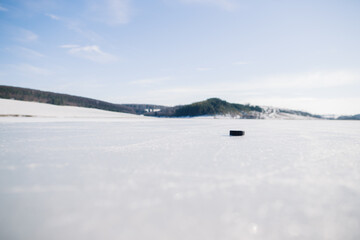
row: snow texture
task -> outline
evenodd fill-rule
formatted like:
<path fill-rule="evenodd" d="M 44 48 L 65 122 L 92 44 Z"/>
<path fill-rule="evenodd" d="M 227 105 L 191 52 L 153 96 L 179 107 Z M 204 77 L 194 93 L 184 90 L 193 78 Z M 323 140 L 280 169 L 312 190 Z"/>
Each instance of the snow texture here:
<path fill-rule="evenodd" d="M 281 112 L 281 109 L 273 107 L 263 106 L 260 107 L 265 110 L 263 111 L 265 112 L 260 113 L 259 116 L 260 119 L 275 119 L 294 120 L 319 120 L 319 118 L 315 118 L 310 116 L 306 116 L 300 115 L 293 113 L 289 113 Z M 294 110 L 286 109 L 282 109 L 284 110 L 288 110 L 290 112 Z"/>
<path fill-rule="evenodd" d="M 12 117 L 10 116 L 31 117 L 59 118 L 141 118 L 141 116 L 136 115 L 132 114 L 122 113 L 107 111 L 97 109 L 87 108 L 68 106 L 61 106 L 42 103 L 21 101 L 15 100 L 4 99 L 0 99 L 0 117 L 5 116 Z"/>
<path fill-rule="evenodd" d="M 0 239 L 22 239 L 55 240 L 72 239 L 87 240 L 108 239 L 205 240 L 260 239 L 360 239 L 360 121 L 299 121 L 208 119 L 123 119 L 111 121 L 98 119 L 94 122 L 89 120 L 46 122 L 41 119 L 24 118 L 21 122 L 0 121 Z M 245 137 L 228 137 L 230 129 L 245 130 Z"/>

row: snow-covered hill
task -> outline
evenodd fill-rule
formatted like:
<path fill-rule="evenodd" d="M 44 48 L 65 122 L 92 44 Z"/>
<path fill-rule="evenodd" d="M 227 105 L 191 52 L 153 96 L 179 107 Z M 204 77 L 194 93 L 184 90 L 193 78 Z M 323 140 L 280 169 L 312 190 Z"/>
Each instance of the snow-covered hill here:
<path fill-rule="evenodd" d="M 61 106 L 49 104 L 16 100 L 0 99 L 0 117 L 31 117 L 54 118 L 144 118 L 143 116 L 131 114 L 106 111 L 97 109 L 67 106 Z M 264 119 L 291 119 L 295 120 L 308 119 L 320 119 L 310 116 L 304 116 L 295 111 L 285 111 L 277 108 L 269 107 L 262 107 L 265 111 L 261 113 L 257 112 L 251 112 L 244 115 L 228 115 L 204 116 L 196 117 L 199 118 L 241 118 Z"/>
<path fill-rule="evenodd" d="M 63 118 L 144 118 L 143 116 L 125 113 L 121 113 L 96 109 L 70 106 L 61 106 L 43 103 L 23 101 L 4 99 L 0 99 L 0 117 L 28 117 Z M 314 115 L 304 112 L 292 110 L 276 108 L 274 107 L 261 106 L 262 112 L 251 111 L 249 112 L 243 112 L 235 114 L 199 116 L 195 118 L 216 118 L 220 119 L 223 118 L 246 119 L 272 119 L 295 120 L 304 120 L 325 119 L 327 118 L 318 115 Z"/>
<path fill-rule="evenodd" d="M 289 120 L 315 120 L 328 119 L 332 119 L 331 117 L 327 117 L 318 115 L 313 115 L 305 112 L 293 110 L 283 109 L 271 107 L 263 106 L 260 107 L 264 110 L 261 112 L 256 112 L 254 111 L 241 113 L 237 114 L 215 115 L 207 115 L 195 117 L 195 118 L 200 119 L 212 118 L 221 119 L 268 119 Z"/>
<path fill-rule="evenodd" d="M 101 110 L 97 109 L 87 108 L 68 106 L 60 106 L 42 103 L 21 101 L 16 100 L 0 99 L 0 117 L 35 117 L 58 118 L 142 118 L 142 116 L 131 114 L 114 112 Z"/>
<path fill-rule="evenodd" d="M 322 116 L 317 115 L 313 115 L 306 112 L 298 111 L 293 110 L 276 108 L 272 107 L 262 106 L 263 112 L 258 115 L 260 119 L 274 119 L 295 120 L 308 120 L 323 119 Z"/>

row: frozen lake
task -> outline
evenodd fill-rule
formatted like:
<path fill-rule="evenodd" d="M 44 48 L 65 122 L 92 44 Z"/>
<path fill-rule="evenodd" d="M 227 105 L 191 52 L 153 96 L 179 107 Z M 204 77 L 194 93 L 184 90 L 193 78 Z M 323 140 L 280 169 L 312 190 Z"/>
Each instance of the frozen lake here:
<path fill-rule="evenodd" d="M 0 122 L 0 239 L 26 239 L 49 240 L 78 239 L 82 240 L 107 239 L 142 240 L 146 239 L 167 240 L 272 239 L 360 239 L 360 121 L 313 121 L 202 119 L 137 119 L 82 121 L 31 121 L 17 122 Z M 228 137 L 229 129 L 246 130 L 246 135 L 242 137 Z"/>

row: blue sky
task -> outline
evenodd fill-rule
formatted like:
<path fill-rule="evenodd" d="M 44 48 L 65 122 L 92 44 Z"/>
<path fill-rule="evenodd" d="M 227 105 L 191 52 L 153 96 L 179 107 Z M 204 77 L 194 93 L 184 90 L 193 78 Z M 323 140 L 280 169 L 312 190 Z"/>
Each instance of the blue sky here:
<path fill-rule="evenodd" d="M 231 102 L 256 104 L 297 109 L 322 114 L 359 114 L 360 108 L 360 1 L 354 0 L 243 0 L 97 0 L 62 1 L 35 0 L 18 0 L 0 1 L 0 84 L 73 94 L 118 103 L 149 103 L 167 105 L 185 104 L 216 96 Z"/>

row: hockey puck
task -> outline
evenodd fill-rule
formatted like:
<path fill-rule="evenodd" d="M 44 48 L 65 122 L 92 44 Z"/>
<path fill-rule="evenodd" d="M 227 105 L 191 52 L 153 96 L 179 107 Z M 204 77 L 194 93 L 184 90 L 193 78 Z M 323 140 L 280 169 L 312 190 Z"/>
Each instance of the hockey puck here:
<path fill-rule="evenodd" d="M 230 136 L 242 136 L 246 133 L 244 131 L 238 130 L 230 130 Z"/>

